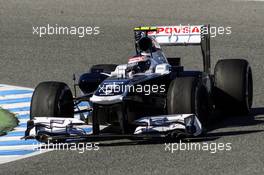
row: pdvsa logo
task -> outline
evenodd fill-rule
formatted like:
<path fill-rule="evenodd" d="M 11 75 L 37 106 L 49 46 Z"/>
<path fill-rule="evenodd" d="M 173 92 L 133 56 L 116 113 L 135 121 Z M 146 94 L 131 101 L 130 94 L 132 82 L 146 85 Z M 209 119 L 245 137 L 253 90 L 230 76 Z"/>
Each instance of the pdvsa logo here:
<path fill-rule="evenodd" d="M 148 34 L 151 35 L 164 35 L 181 34 L 199 34 L 201 31 L 201 27 L 199 26 L 159 26 L 157 29 L 157 31 L 149 31 Z"/>

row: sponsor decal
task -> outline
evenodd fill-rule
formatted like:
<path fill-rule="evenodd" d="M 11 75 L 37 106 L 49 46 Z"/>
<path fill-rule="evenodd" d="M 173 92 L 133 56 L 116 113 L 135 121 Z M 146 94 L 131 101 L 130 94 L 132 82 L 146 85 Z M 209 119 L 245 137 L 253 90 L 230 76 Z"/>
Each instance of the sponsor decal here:
<path fill-rule="evenodd" d="M 133 57 L 129 58 L 128 64 L 129 63 L 133 63 L 137 62 L 144 61 L 145 57 L 144 59 L 144 56 L 135 56 L 137 57 Z"/>
<path fill-rule="evenodd" d="M 201 32 L 201 26 L 183 26 L 179 25 L 181 26 L 159 26 L 157 27 L 157 31 L 150 31 L 149 30 L 148 35 L 152 36 L 150 35 L 164 35 L 181 34 L 200 34 Z"/>

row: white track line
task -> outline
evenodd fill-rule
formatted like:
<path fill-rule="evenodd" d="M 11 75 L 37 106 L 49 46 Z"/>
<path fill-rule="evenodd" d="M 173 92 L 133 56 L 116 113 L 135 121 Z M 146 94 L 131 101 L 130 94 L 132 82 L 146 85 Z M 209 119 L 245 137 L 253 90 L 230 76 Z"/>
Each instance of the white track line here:
<path fill-rule="evenodd" d="M 21 90 L 32 90 L 32 91 L 35 89 L 24 87 L 17 86 L 2 84 L 0 84 L 0 86 L 4 87 L 8 87 L 9 89 L 10 91 L 10 89 Z"/>
<path fill-rule="evenodd" d="M 0 156 L 1 157 L 0 162 L 0 164 L 10 162 L 16 160 L 17 160 L 22 156 L 18 155 L 9 155 L 5 156 Z"/>
<path fill-rule="evenodd" d="M 31 113 L 28 111 L 17 111 L 19 112 L 14 112 L 14 114 L 19 115 L 29 115 Z"/>
<path fill-rule="evenodd" d="M 31 98 L 32 97 L 32 93 L 25 93 L 27 94 L 22 94 L 12 95 L 8 95 L 0 96 L 0 100 L 7 100 L 16 99 L 27 98 Z"/>
<path fill-rule="evenodd" d="M 22 102 L 24 103 L 19 103 L 5 104 L 0 105 L 0 107 L 1 107 L 8 110 L 9 109 L 18 108 L 29 107 L 30 106 L 30 102 Z"/>
<path fill-rule="evenodd" d="M 35 150 L 41 146 L 40 144 L 34 144 L 30 145 L 19 145 L 5 146 L 0 146 L 0 151 L 7 150 L 17 150 L 15 151 L 20 150 Z M 0 157 L 2 157 L 1 155 Z"/>
<path fill-rule="evenodd" d="M 24 155 L 23 156 L 19 155 L 14 155 L 16 156 L 12 155 L 4 156 L 0 156 L 1 157 L 0 162 L 0 164 L 6 163 L 22 159 L 33 156 L 37 155 L 41 153 L 44 153 L 49 151 L 51 150 L 45 150 L 44 152 L 44 150 L 41 152 L 37 151 L 33 153 Z"/>
<path fill-rule="evenodd" d="M 26 122 L 30 119 L 19 119 L 19 124 L 28 123 Z"/>
<path fill-rule="evenodd" d="M 1 88 L 0 86 L 0 91 L 4 91 L 17 90 L 27 90 L 27 89 L 20 87 L 14 87 L 10 86 L 12 87 L 6 86 L 2 86 Z"/>
<path fill-rule="evenodd" d="M 17 128 L 13 128 L 15 129 L 10 132 L 10 133 L 13 132 L 15 132 L 26 131 L 26 127 L 15 127 Z"/>
<path fill-rule="evenodd" d="M 11 137 L 3 136 L 1 137 L 0 138 L 0 142 L 3 141 L 10 141 L 21 140 L 21 136 L 15 136 Z"/>
<path fill-rule="evenodd" d="M 26 127 L 17 127 L 15 128 L 11 131 L 7 133 L 19 132 L 23 132 L 26 131 Z"/>

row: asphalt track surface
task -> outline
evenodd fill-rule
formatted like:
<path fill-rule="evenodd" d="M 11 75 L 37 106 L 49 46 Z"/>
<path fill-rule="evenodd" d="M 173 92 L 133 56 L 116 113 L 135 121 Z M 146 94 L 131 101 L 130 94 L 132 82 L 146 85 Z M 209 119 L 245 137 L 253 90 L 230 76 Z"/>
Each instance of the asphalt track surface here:
<path fill-rule="evenodd" d="M 0 174 L 149 174 L 264 174 L 264 100 L 263 85 L 264 61 L 263 57 L 264 51 L 264 2 L 258 2 L 189 0 L 170 1 L 166 0 L 160 1 L 149 0 L 143 1 L 137 0 L 123 1 L 119 0 L 61 1 L 47 0 L 49 1 L 32 0 L 16 1 L 12 0 L 6 1 L 0 0 L 0 83 L 6 84 L 35 87 L 39 81 L 54 80 L 64 81 L 71 85 L 72 74 L 86 71 L 91 65 L 99 63 L 125 63 L 127 59 L 133 52 L 133 35 L 132 30 L 134 26 L 147 25 L 198 24 L 209 23 L 213 26 L 232 26 L 232 34 L 218 36 L 211 39 L 212 68 L 219 58 L 246 58 L 251 64 L 254 76 L 254 103 L 251 117 L 239 117 L 223 116 L 217 119 L 207 137 L 201 139 L 199 143 L 205 142 L 210 143 L 232 143 L 232 151 L 220 151 L 214 154 L 207 151 L 176 151 L 172 153 L 167 152 L 163 143 L 147 143 L 135 145 L 126 141 L 118 142 L 109 142 L 100 146 L 100 151 L 87 151 L 81 154 L 76 151 L 54 151 L 6 164 L 0 165 Z M 50 36 L 40 38 L 32 33 L 32 26 L 42 26 L 48 24 L 58 24 L 62 26 L 84 25 L 99 26 L 101 31 L 100 35 L 81 38 L 74 36 Z M 167 54 L 182 56 L 183 62 L 192 68 L 201 68 L 201 58 L 197 49 L 181 48 L 186 52 L 176 51 Z"/>

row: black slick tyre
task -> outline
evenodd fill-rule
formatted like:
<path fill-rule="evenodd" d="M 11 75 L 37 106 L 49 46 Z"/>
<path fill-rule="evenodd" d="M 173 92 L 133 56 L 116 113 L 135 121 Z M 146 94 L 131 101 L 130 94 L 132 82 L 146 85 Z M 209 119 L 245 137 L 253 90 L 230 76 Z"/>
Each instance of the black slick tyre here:
<path fill-rule="evenodd" d="M 209 96 L 207 91 L 206 88 L 199 83 L 198 78 L 192 77 L 180 77 L 175 79 L 171 82 L 171 83 L 168 90 L 167 99 L 167 110 L 168 114 L 195 114 L 205 126 L 208 122 L 208 118 L 210 113 L 209 110 L 210 109 L 209 102 Z"/>
<path fill-rule="evenodd" d="M 247 115 L 250 111 L 252 105 L 253 97 L 253 87 L 252 72 L 250 67 L 248 61 L 241 59 L 227 59 L 218 61 L 215 67 L 214 74 L 215 78 L 214 89 L 214 100 L 216 108 L 223 112 L 227 113 Z"/>
<path fill-rule="evenodd" d="M 74 114 L 74 106 L 73 97 L 70 89 L 65 83 L 59 82 L 54 82 L 50 81 L 52 82 L 43 82 L 38 85 L 35 89 L 31 100 L 30 113 L 30 118 L 37 117 L 58 117 L 73 118 Z"/>

